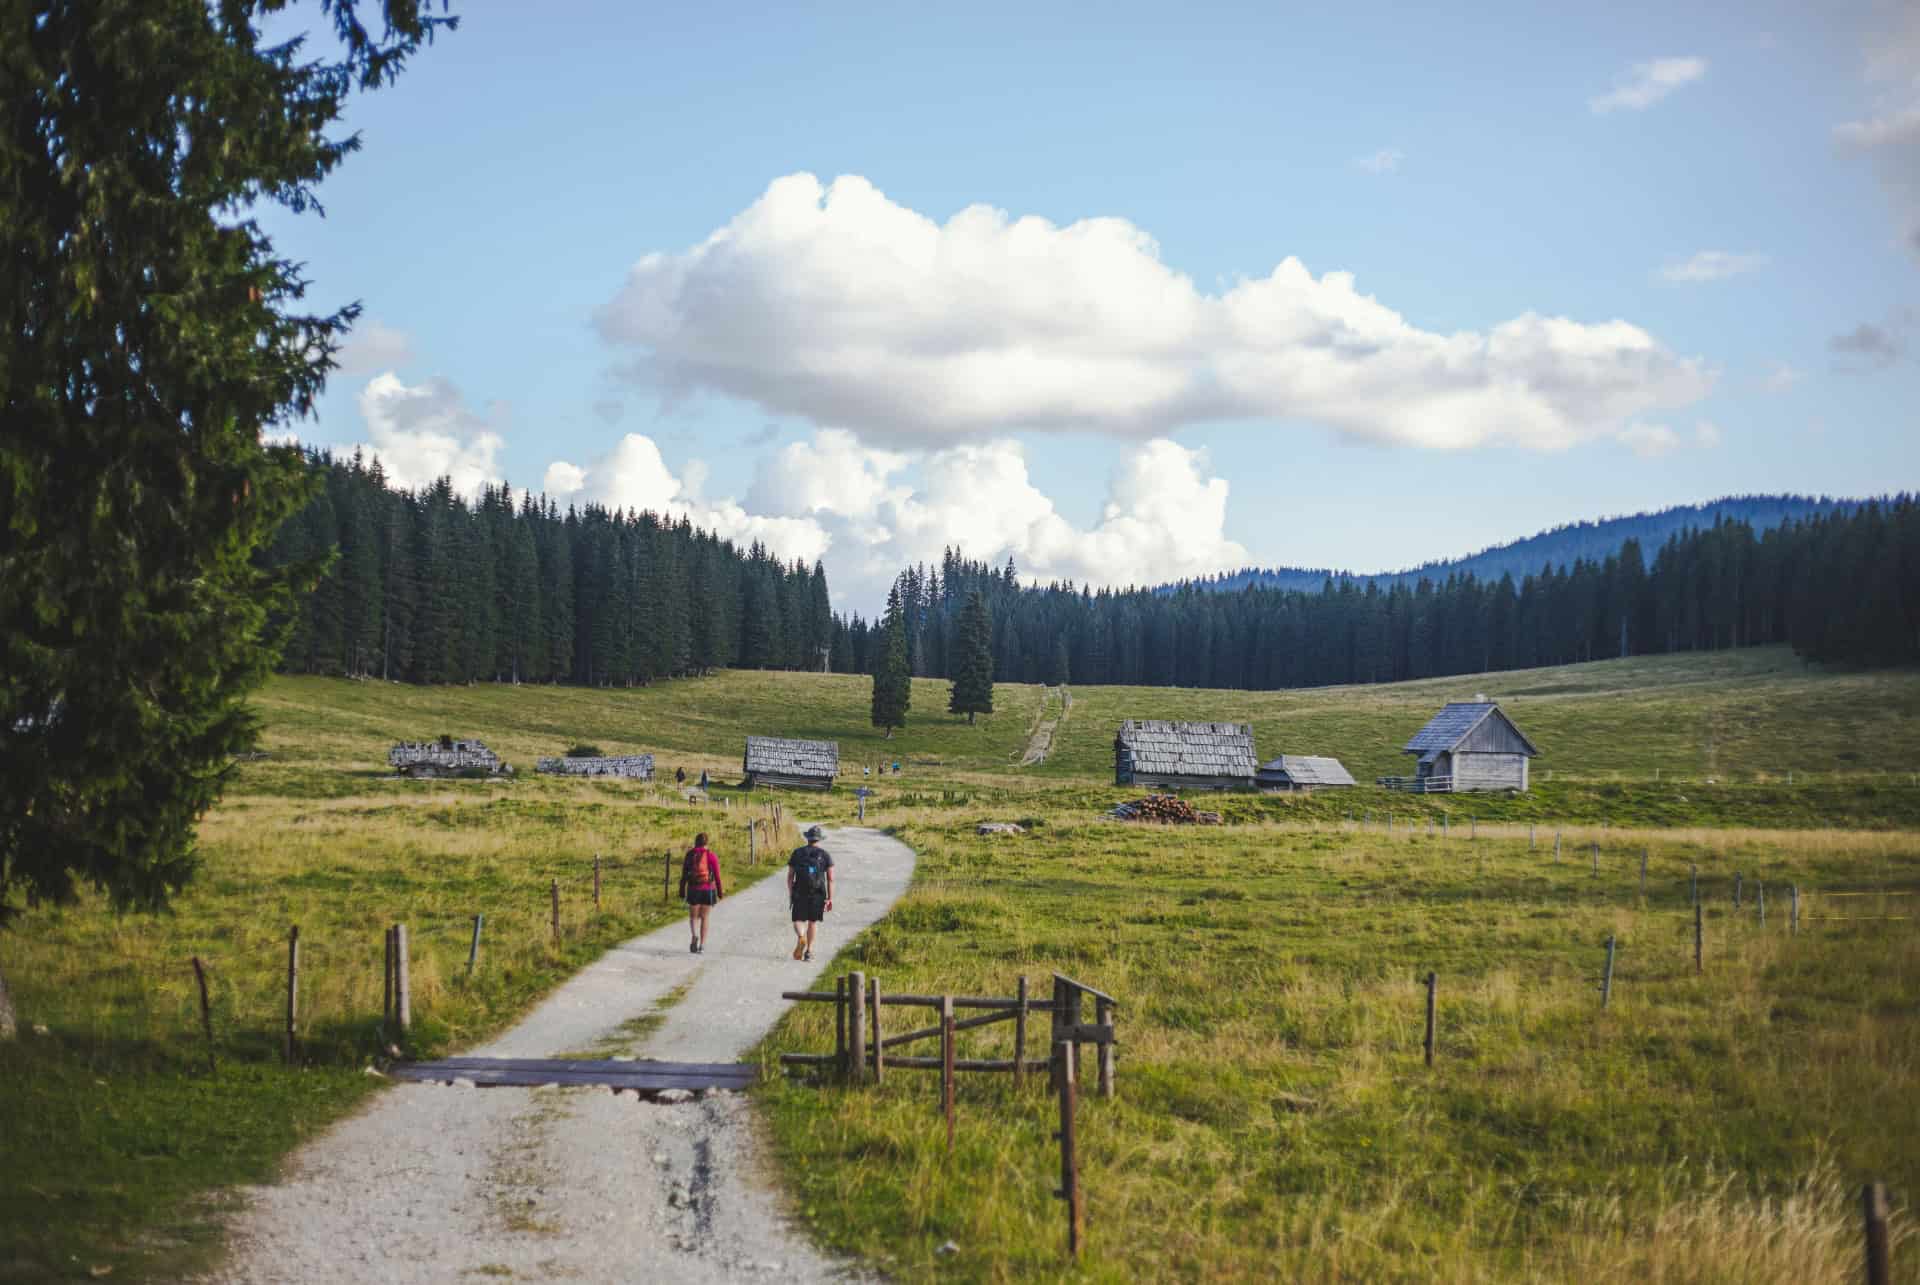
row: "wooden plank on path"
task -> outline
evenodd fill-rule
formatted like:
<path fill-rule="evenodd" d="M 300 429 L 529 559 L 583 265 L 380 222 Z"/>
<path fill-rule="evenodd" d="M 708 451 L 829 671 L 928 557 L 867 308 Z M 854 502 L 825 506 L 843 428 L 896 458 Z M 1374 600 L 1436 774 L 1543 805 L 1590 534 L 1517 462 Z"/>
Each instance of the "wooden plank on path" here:
<path fill-rule="evenodd" d="M 751 1064 L 706 1064 L 575 1059 L 510 1059 L 454 1058 L 433 1062 L 400 1064 L 391 1070 L 393 1078 L 416 1082 L 445 1082 L 463 1078 L 483 1087 L 506 1086 L 536 1087 L 541 1085 L 592 1086 L 653 1092 L 669 1089 L 713 1089 L 744 1090 L 758 1080 L 759 1066 Z"/>

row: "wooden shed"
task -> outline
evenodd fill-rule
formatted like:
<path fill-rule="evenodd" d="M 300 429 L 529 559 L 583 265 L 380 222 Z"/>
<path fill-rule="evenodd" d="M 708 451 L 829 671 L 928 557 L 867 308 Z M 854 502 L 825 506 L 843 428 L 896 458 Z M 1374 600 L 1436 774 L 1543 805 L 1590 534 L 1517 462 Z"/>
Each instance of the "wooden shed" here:
<path fill-rule="evenodd" d="M 1251 725 L 1240 723 L 1180 722 L 1157 720 L 1125 720 L 1115 739 L 1116 784 L 1175 789 L 1252 789 L 1255 784 L 1257 766 Z"/>
<path fill-rule="evenodd" d="M 1470 702 L 1450 702 L 1404 746 L 1404 752 L 1417 756 L 1416 775 L 1408 787 L 1423 792 L 1456 792 L 1510 790 L 1525 792 L 1529 787 L 1529 760 L 1540 752 L 1496 703 L 1480 698 Z"/>
<path fill-rule="evenodd" d="M 1342 763 L 1332 757 L 1283 755 L 1260 766 L 1257 775 L 1257 783 L 1264 790 L 1306 791 L 1321 788 L 1354 787 L 1357 783 Z"/>
<path fill-rule="evenodd" d="M 838 747 L 836 742 L 767 737 L 747 737 L 743 763 L 744 785 L 750 788 L 760 784 L 775 787 L 826 790 L 833 785 L 838 769 Z"/>

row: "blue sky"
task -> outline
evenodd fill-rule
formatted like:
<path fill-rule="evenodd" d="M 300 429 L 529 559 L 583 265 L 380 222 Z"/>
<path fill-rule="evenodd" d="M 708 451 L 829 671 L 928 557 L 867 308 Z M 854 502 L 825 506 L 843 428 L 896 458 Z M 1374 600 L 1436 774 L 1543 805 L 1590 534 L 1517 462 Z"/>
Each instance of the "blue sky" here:
<path fill-rule="evenodd" d="M 667 13 L 615 4 L 454 6 L 463 24 L 349 117 L 365 145 L 322 190 L 328 218 L 269 218 L 279 248 L 306 263 L 321 304 L 362 300 L 366 318 L 304 441 L 377 448 L 402 482 L 502 480 L 572 499 L 662 507 L 827 565 L 839 606 L 871 611 L 896 567 L 951 544 L 1046 575 L 1101 582 L 1154 580 L 1251 562 L 1381 569 L 1469 551 L 1561 522 L 1752 490 L 1871 494 L 1919 482 L 1920 23 L 1907 8 L 1864 1 L 1850 7 L 1618 5 L 1544 15 L 1540 6 L 1103 6 L 864 7 Z"/>

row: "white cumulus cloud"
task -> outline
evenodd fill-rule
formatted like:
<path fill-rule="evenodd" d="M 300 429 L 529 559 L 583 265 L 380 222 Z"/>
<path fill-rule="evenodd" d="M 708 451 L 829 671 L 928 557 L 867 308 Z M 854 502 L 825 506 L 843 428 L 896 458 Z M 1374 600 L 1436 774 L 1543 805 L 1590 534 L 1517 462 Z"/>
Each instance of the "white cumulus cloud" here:
<path fill-rule="evenodd" d="M 1671 283 L 1702 283 L 1722 280 L 1758 270 L 1770 261 L 1766 254 L 1702 250 L 1685 259 L 1669 263 L 1661 268 L 1658 275 L 1661 279 Z"/>
<path fill-rule="evenodd" d="M 749 504 L 817 527 L 830 549 L 827 559 L 836 594 L 871 609 L 902 565 L 938 562 L 947 547 L 998 565 L 1010 556 L 1027 579 L 1105 585 L 1154 583 L 1245 565 L 1248 551 L 1224 534 L 1229 484 L 1208 474 L 1205 456 L 1166 439 L 1153 439 L 1132 448 L 1116 462 L 1100 517 L 1091 527 L 1076 527 L 1031 477 L 1023 447 L 1011 438 L 961 443 L 915 457 L 868 445 L 843 430 L 824 430 L 761 461 Z"/>
<path fill-rule="evenodd" d="M 1762 389 L 1771 393 L 1786 393 L 1805 378 L 1804 372 L 1784 362 L 1775 362 L 1759 380 Z"/>
<path fill-rule="evenodd" d="M 1383 148 L 1370 154 L 1356 158 L 1352 163 L 1356 168 L 1371 174 L 1385 174 L 1397 171 L 1405 158 L 1404 152 L 1395 148 Z"/>
<path fill-rule="evenodd" d="M 1699 57 L 1664 57 L 1636 63 L 1616 79 L 1611 91 L 1588 100 L 1590 109 L 1594 114 L 1605 114 L 1618 110 L 1645 110 L 1680 88 L 1704 77 L 1708 67 L 1707 60 Z"/>
<path fill-rule="evenodd" d="M 1680 445 L 1680 437 L 1671 427 L 1655 424 L 1634 424 L 1621 434 L 1621 439 L 1635 454 L 1645 458 L 1656 458 L 1672 452 Z"/>
<path fill-rule="evenodd" d="M 356 325 L 337 351 L 335 358 L 338 373 L 349 376 L 396 370 L 410 364 L 414 359 L 411 337 L 404 331 L 386 325 L 376 320 L 370 320 Z"/>
<path fill-rule="evenodd" d="M 1702 420 L 1696 424 L 1694 434 L 1696 445 L 1708 449 L 1719 447 L 1724 440 L 1724 432 L 1720 426 L 1710 421 Z"/>
<path fill-rule="evenodd" d="M 482 486 L 502 480 L 496 458 L 504 443 L 495 423 L 504 413 L 496 407 L 486 417 L 472 410 L 452 382 L 436 377 L 410 386 L 390 372 L 372 378 L 358 396 L 358 408 L 368 430 L 367 454 L 378 458 L 392 484 L 407 488 L 423 487 L 446 475 L 457 492 L 474 495 Z"/>
<path fill-rule="evenodd" d="M 864 178 L 794 175 L 775 181 L 758 200 L 689 251 L 646 254 L 595 318 L 604 339 L 632 352 L 631 373 L 669 396 L 704 391 L 739 398 L 892 446 L 942 447 L 1030 430 L 1088 430 L 1147 439 L 1202 420 L 1308 420 L 1369 441 L 1454 449 L 1498 444 L 1547 449 L 1615 435 L 1649 412 L 1695 402 L 1711 388 L 1713 373 L 1624 319 L 1587 323 L 1529 312 L 1484 331 L 1426 332 L 1360 289 L 1350 273 L 1313 274 L 1297 258 L 1212 294 L 1166 265 L 1149 234 L 1120 218 L 1091 218 L 1064 226 L 976 204 L 940 223 L 890 200 Z"/>

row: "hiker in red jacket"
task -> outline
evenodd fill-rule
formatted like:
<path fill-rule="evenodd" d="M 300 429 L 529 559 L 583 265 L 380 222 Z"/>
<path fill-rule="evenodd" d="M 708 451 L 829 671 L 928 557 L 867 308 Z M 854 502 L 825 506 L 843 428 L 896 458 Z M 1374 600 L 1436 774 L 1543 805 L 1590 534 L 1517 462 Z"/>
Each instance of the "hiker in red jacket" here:
<path fill-rule="evenodd" d="M 709 915 L 712 908 L 724 895 L 718 856 L 707 847 L 708 837 L 704 832 L 695 835 L 693 847 L 684 855 L 681 882 L 681 892 L 689 907 L 690 953 L 703 953 L 708 931 Z"/>

